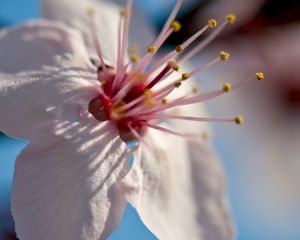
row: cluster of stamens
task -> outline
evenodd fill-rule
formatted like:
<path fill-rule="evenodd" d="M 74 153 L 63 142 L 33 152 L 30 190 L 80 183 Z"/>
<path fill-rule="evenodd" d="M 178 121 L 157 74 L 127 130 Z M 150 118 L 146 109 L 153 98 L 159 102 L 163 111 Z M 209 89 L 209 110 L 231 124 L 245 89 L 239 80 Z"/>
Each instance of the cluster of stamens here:
<path fill-rule="evenodd" d="M 203 94 L 199 94 L 197 87 L 193 87 L 192 91 L 184 96 L 170 101 L 167 97 L 175 90 L 190 78 L 195 76 L 201 72 L 210 68 L 221 61 L 227 61 L 229 58 L 229 53 L 222 51 L 217 57 L 206 64 L 200 66 L 189 72 L 184 72 L 180 73 L 180 65 L 193 57 L 215 39 L 220 32 L 229 24 L 235 23 L 235 15 L 229 15 L 223 23 L 218 27 L 216 19 L 209 19 L 207 24 L 182 44 L 175 47 L 175 49 L 162 57 L 154 64 L 152 60 L 166 39 L 174 32 L 180 31 L 182 25 L 175 18 L 182 4 L 183 0 L 179 0 L 175 6 L 165 25 L 156 39 L 148 48 L 146 54 L 142 57 L 139 56 L 135 48 L 129 48 L 130 58 L 127 58 L 127 52 L 129 24 L 131 15 L 132 0 L 128 0 L 126 8 L 122 11 L 122 15 L 119 29 L 117 65 L 115 69 L 106 65 L 102 55 L 96 33 L 93 31 L 94 40 L 99 60 L 93 62 L 98 68 L 97 78 L 101 83 L 101 89 L 99 95 L 90 102 L 89 107 L 89 111 L 98 121 L 105 121 L 109 120 L 113 122 L 117 128 L 122 139 L 127 142 L 133 140 L 143 141 L 142 136 L 148 127 L 180 136 L 192 136 L 192 134 L 176 132 L 155 124 L 159 121 L 169 119 L 175 119 L 193 121 L 234 122 L 238 124 L 243 123 L 243 118 L 239 115 L 234 118 L 228 119 L 207 118 L 203 117 L 169 115 L 167 110 L 177 106 L 180 106 L 202 102 L 216 97 L 244 85 L 247 81 L 240 82 L 235 84 L 225 83 L 223 87 L 217 90 Z M 194 42 L 209 29 L 215 29 L 206 39 L 189 50 L 186 54 L 182 55 L 189 47 Z M 88 13 L 92 20 L 94 27 L 94 11 L 89 8 Z M 178 79 L 170 82 L 169 77 L 174 73 L 178 74 Z M 263 73 L 256 73 L 256 79 L 263 79 Z"/>

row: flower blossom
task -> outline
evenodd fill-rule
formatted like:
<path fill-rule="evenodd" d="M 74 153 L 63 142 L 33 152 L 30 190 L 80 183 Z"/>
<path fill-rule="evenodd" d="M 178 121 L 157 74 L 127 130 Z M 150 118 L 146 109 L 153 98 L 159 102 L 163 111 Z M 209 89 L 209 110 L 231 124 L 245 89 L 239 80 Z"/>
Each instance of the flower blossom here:
<path fill-rule="evenodd" d="M 209 63 L 188 72 L 181 69 L 182 64 L 206 46 L 230 23 L 234 22 L 234 16 L 230 16 L 205 40 L 190 50 L 183 58 L 180 54 L 200 35 L 217 26 L 214 19 L 181 45 L 155 62 L 153 57 L 171 33 L 180 30 L 180 23 L 174 19 L 183 1 L 178 1 L 165 25 L 144 56 L 140 58 L 136 52 L 127 53 L 132 0 L 122 9 L 112 3 L 81 0 L 43 0 L 42 4 L 43 16 L 49 20 L 36 20 L 0 32 L 0 54 L 6 58 L 0 64 L 1 77 L 0 86 L 1 109 L 0 130 L 15 137 L 29 139 L 30 142 L 17 159 L 15 168 L 12 199 L 12 210 L 18 236 L 22 240 L 75 240 L 91 240 L 106 239 L 117 226 L 121 218 L 127 201 L 136 209 L 145 225 L 160 239 L 215 239 L 226 240 L 233 239 L 232 225 L 226 202 L 224 176 L 217 157 L 206 137 L 209 130 L 205 122 L 242 122 L 242 116 L 226 119 L 219 119 L 204 117 L 205 112 L 199 103 L 214 98 L 242 85 L 225 83 L 220 89 L 200 95 L 189 78 L 221 61 L 227 61 L 230 54 L 223 52 Z M 133 152 L 135 158 L 132 168 L 128 164 L 128 159 Z M 131 149 L 125 144 L 131 141 L 138 143 Z"/>

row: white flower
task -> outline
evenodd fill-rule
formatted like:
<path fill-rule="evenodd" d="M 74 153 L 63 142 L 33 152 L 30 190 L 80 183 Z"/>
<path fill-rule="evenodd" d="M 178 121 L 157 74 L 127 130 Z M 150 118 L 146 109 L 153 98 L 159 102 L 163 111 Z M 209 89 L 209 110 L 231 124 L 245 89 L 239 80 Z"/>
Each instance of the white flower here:
<path fill-rule="evenodd" d="M 46 0 L 42 2 L 44 16 L 56 21 L 43 20 L 33 21 L 17 27 L 0 32 L 0 53 L 6 60 L 1 62 L 0 103 L 1 110 L 0 129 L 10 135 L 31 140 L 29 144 L 18 157 L 15 169 L 12 203 L 12 209 L 18 236 L 21 240 L 95 240 L 107 238 L 118 224 L 127 200 L 135 207 L 145 225 L 160 239 L 223 240 L 233 239 L 232 227 L 225 198 L 225 180 L 217 157 L 209 143 L 205 138 L 209 128 L 201 121 L 241 122 L 241 118 L 225 119 L 202 118 L 204 111 L 197 103 L 194 107 L 189 104 L 202 102 L 227 92 L 231 88 L 229 84 L 215 91 L 205 94 L 192 93 L 192 86 L 184 80 L 213 65 L 221 59 L 226 60 L 229 54 L 223 53 L 211 62 L 188 73 L 177 74 L 178 64 L 173 59 L 197 37 L 215 24 L 213 19 L 201 30 L 185 43 L 146 69 L 161 44 L 174 31 L 180 30 L 180 23 L 173 21 L 182 1 L 178 2 L 160 35 L 149 48 L 145 56 L 138 63 L 136 52 L 130 55 L 133 65 L 128 60 L 126 50 L 131 0 L 121 16 L 119 7 L 110 3 L 81 0 Z M 137 149 L 129 150 L 125 142 L 135 139 L 138 143 Z M 190 52 L 189 58 L 210 42 L 206 41 Z M 130 170 L 127 161 L 133 151 L 135 156 L 134 164 Z M 233 18 L 229 17 L 215 32 L 220 32 Z M 178 123 L 178 119 L 197 121 L 193 124 Z M 216 37 L 214 32 L 210 40 Z M 179 58 L 178 62 L 187 60 Z M 172 92 L 172 96 L 165 100 Z"/>

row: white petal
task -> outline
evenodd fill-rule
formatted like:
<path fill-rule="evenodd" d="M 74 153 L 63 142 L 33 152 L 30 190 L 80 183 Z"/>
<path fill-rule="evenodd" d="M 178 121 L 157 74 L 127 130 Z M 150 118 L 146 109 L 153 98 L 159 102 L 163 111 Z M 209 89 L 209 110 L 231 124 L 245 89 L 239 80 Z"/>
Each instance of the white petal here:
<path fill-rule="evenodd" d="M 25 240 L 96 240 L 105 239 L 112 232 L 119 222 L 124 209 L 125 201 L 118 189 L 119 182 L 128 171 L 127 160 L 128 153 L 125 145 L 119 138 L 117 134 L 111 127 L 109 122 L 101 123 L 92 121 L 78 123 L 62 122 L 51 122 L 38 129 L 37 133 L 32 141 L 23 151 L 18 158 L 15 167 L 12 203 L 12 210 L 16 226 L 16 231 L 20 239 Z"/>
<path fill-rule="evenodd" d="M 135 7 L 140 3 L 136 1 L 134 1 L 131 18 L 129 32 L 129 43 L 134 45 L 132 46 L 137 46 L 140 53 L 143 54 L 147 49 L 153 42 L 157 35 L 157 30 L 153 23 L 145 13 L 138 7 Z M 125 3 L 127 1 L 119 0 L 114 1 L 121 5 Z M 142 6 L 145 2 L 141 2 Z"/>
<path fill-rule="evenodd" d="M 121 14 L 121 10 L 117 5 L 110 2 L 86 0 L 42 0 L 42 13 L 45 18 L 62 21 L 68 25 L 75 28 L 81 32 L 91 53 L 95 55 L 95 44 L 93 40 L 91 32 L 95 31 L 98 37 L 103 55 L 108 64 L 116 64 L 117 50 L 118 28 Z M 94 30 L 91 23 L 91 17 L 88 16 L 88 10 L 92 7 L 95 11 L 96 27 Z"/>
<path fill-rule="evenodd" d="M 79 32 L 61 23 L 45 20 L 39 20 L 26 23 L 26 24 L 8 29 L 0 32 L 0 52 L 1 58 L 0 67 L 0 71 L 8 73 L 14 73 L 24 71 L 38 70 L 46 65 L 50 66 L 55 64 L 56 60 L 54 56 L 68 54 L 72 54 L 75 63 L 75 57 L 76 59 L 76 65 L 84 67 L 88 62 L 87 51 L 83 42 L 83 40 Z"/>
<path fill-rule="evenodd" d="M 36 21 L 2 32 L 0 39 L 0 51 L 7 55 L 6 59 L 0 63 L 0 71 L 9 72 L 18 72 L 22 70 L 30 70 L 37 69 L 40 71 L 21 72 L 14 75 L 0 73 L 0 106 L 1 110 L 0 125 L 0 130 L 10 135 L 21 138 L 30 138 L 34 128 L 42 122 L 60 118 L 69 120 L 73 119 L 86 110 L 90 100 L 97 95 L 98 82 L 90 80 L 95 76 L 85 70 L 89 61 L 82 38 L 78 32 L 57 22 L 41 21 Z M 43 67 L 49 63 L 51 67 Z"/>
<path fill-rule="evenodd" d="M 147 137 L 153 144 L 153 150 L 150 151 L 143 149 L 140 157 L 131 170 L 124 183 L 132 186 L 136 182 L 136 188 L 131 188 L 131 193 L 126 196 L 137 210 L 142 220 L 145 224 L 159 239 L 166 240 L 172 239 L 173 240 L 189 239 L 194 240 L 226 240 L 233 239 L 231 221 L 228 215 L 228 210 L 225 202 L 224 183 L 224 178 L 223 173 L 216 156 L 211 148 L 206 143 L 194 140 L 189 141 L 176 137 L 170 136 L 165 133 L 158 133 L 153 130 L 148 133 Z"/>
<path fill-rule="evenodd" d="M 37 125 L 46 121 L 57 119 L 74 120 L 87 111 L 89 101 L 98 95 L 97 89 L 100 87 L 96 82 L 80 77 L 88 73 L 73 70 L 67 70 L 52 68 L 48 68 L 40 72 L 28 72 L 14 75 L 0 74 L 0 107 L 1 111 L 0 122 L 0 130 L 8 134 L 19 138 L 30 139 L 33 131 Z"/>

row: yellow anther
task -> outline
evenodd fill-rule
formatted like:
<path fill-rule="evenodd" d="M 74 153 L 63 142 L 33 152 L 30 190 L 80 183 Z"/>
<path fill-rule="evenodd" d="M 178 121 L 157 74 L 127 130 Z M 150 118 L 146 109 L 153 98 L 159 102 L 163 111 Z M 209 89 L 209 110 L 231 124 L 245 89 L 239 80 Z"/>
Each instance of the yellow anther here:
<path fill-rule="evenodd" d="M 193 94 L 197 94 L 200 93 L 200 87 L 198 86 L 193 86 L 192 91 Z"/>
<path fill-rule="evenodd" d="M 236 123 L 236 124 L 241 125 L 239 124 L 243 124 L 244 120 L 244 119 L 241 115 L 237 115 L 234 120 Z"/>
<path fill-rule="evenodd" d="M 173 70 L 178 71 L 179 71 L 179 65 L 175 62 L 177 61 L 172 60 L 168 62 L 168 64 Z"/>
<path fill-rule="evenodd" d="M 182 80 L 187 80 L 190 76 L 190 74 L 186 72 L 187 73 L 183 73 L 182 76 Z"/>
<path fill-rule="evenodd" d="M 230 54 L 228 52 L 222 51 L 220 53 L 220 59 L 223 61 L 228 61 L 230 57 Z"/>
<path fill-rule="evenodd" d="M 182 26 L 180 22 L 176 20 L 175 20 L 171 23 L 171 27 L 174 32 L 179 32 L 181 30 Z"/>
<path fill-rule="evenodd" d="M 95 8 L 91 6 L 89 8 L 88 6 L 87 12 L 86 12 L 89 17 L 94 16 L 95 12 Z"/>
<path fill-rule="evenodd" d="M 179 53 L 182 52 L 184 50 L 182 46 L 181 45 L 177 45 L 179 46 L 176 46 L 175 50 L 177 50 L 175 51 Z"/>
<path fill-rule="evenodd" d="M 226 82 L 227 83 L 224 83 L 223 87 L 223 91 L 226 92 L 230 92 L 232 88 L 231 84 Z"/>
<path fill-rule="evenodd" d="M 226 17 L 228 21 L 230 24 L 234 24 L 236 20 L 236 16 L 232 14 L 230 15 L 229 15 Z"/>
<path fill-rule="evenodd" d="M 176 88 L 179 88 L 181 86 L 182 82 L 181 80 L 177 80 L 177 82 L 176 80 L 174 84 Z"/>
<path fill-rule="evenodd" d="M 258 72 L 257 71 L 256 76 L 258 80 L 263 80 L 264 78 L 264 74 L 262 72 Z"/>
<path fill-rule="evenodd" d="M 130 57 L 131 62 L 136 63 L 140 60 L 140 58 L 138 54 L 132 54 Z"/>
<path fill-rule="evenodd" d="M 208 26 L 211 28 L 215 28 L 217 25 L 217 21 L 214 19 L 212 18 L 208 20 Z"/>
<path fill-rule="evenodd" d="M 148 53 L 154 54 L 154 52 L 155 54 L 157 50 L 155 46 L 152 45 L 148 47 Z"/>
<path fill-rule="evenodd" d="M 146 103 L 150 106 L 154 106 L 155 104 L 155 100 L 154 100 L 152 91 L 148 89 L 145 89 L 144 92 Z"/>
<path fill-rule="evenodd" d="M 130 12 L 127 7 L 124 7 L 121 11 L 121 15 L 125 17 L 128 17 L 130 13 Z"/>
<path fill-rule="evenodd" d="M 161 103 L 165 105 L 165 103 L 166 105 L 168 101 L 165 97 L 164 99 L 162 99 Z"/>
<path fill-rule="evenodd" d="M 130 80 L 135 83 L 139 83 L 145 81 L 146 77 L 147 79 L 147 74 L 143 73 L 137 73 L 139 74 L 135 74 Z"/>
<path fill-rule="evenodd" d="M 139 46 L 136 44 L 131 44 L 128 48 L 129 55 L 130 53 L 131 55 L 134 54 L 138 54 L 139 50 Z"/>

